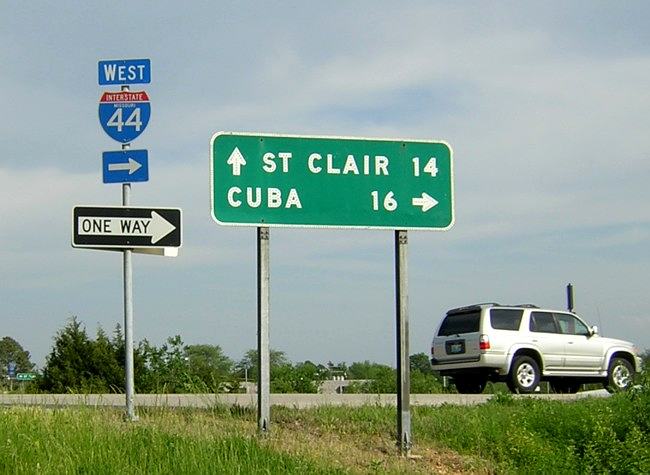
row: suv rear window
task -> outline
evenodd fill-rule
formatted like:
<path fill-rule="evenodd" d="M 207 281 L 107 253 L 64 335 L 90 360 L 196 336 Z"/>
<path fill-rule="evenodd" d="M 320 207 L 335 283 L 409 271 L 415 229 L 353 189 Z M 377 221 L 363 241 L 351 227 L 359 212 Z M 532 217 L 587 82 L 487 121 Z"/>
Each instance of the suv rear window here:
<path fill-rule="evenodd" d="M 493 329 L 517 331 L 519 328 L 523 314 L 523 310 L 515 309 L 490 309 L 490 316 L 491 326 Z"/>
<path fill-rule="evenodd" d="M 461 313 L 448 314 L 443 321 L 438 333 L 439 336 L 446 336 L 465 333 L 473 333 L 479 331 L 480 314 L 480 310 L 477 311 Z"/>

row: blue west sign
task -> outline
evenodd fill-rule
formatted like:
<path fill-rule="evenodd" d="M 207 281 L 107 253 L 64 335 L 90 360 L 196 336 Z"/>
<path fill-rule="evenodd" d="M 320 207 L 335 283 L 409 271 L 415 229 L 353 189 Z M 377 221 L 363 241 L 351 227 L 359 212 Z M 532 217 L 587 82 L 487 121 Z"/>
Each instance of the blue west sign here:
<path fill-rule="evenodd" d="M 119 85 L 142 84 L 151 82 L 151 68 L 149 59 L 130 59 L 128 60 L 109 60 L 99 61 L 98 66 L 98 79 L 99 85 Z"/>
<path fill-rule="evenodd" d="M 119 183 L 142 182 L 148 181 L 149 177 L 148 172 L 148 150 L 128 150 L 104 152 L 102 155 L 103 159 L 103 183 Z"/>
<path fill-rule="evenodd" d="M 100 100 L 99 107 L 99 119 L 102 127 L 107 134 L 116 141 L 124 143 L 129 143 L 140 135 L 144 130 L 148 124 L 151 112 L 151 107 L 147 93 L 144 91 L 120 91 L 118 92 L 104 92 Z"/>

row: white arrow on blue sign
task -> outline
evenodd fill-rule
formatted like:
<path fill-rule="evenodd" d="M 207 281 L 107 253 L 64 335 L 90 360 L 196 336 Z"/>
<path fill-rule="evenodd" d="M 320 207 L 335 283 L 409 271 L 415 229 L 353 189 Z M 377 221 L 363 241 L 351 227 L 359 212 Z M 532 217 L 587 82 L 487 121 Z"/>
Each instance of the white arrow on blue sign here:
<path fill-rule="evenodd" d="M 120 91 L 116 92 L 105 92 L 100 99 L 99 108 L 99 118 L 101 126 L 110 137 L 119 142 L 128 143 L 138 137 L 144 130 L 148 124 L 151 113 L 151 107 L 147 93 L 144 91 Z"/>
<path fill-rule="evenodd" d="M 98 62 L 98 77 L 99 85 L 123 85 L 151 83 L 151 68 L 149 59 L 130 59 L 128 60 L 106 60 Z"/>
<path fill-rule="evenodd" d="M 149 180 L 148 169 L 148 150 L 125 150 L 117 151 L 103 152 L 102 156 L 103 160 L 103 183 L 118 183 L 145 182 Z"/>

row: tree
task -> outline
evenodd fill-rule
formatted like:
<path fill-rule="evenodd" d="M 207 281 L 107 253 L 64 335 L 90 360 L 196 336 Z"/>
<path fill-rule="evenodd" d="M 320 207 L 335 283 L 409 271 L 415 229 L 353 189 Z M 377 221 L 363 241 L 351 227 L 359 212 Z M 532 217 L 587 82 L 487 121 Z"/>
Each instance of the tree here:
<path fill-rule="evenodd" d="M 116 347 L 100 327 L 95 340 L 90 342 L 91 350 L 91 356 L 88 362 L 88 370 L 93 381 L 92 387 L 105 388 L 111 392 L 123 392 L 125 385 L 125 375 L 124 366 L 120 361 L 120 347 Z"/>
<path fill-rule="evenodd" d="M 276 393 L 314 393 L 318 392 L 321 381 L 325 379 L 328 373 L 327 368 L 321 365 L 317 365 L 310 361 L 307 361 L 294 365 L 289 361 L 284 352 L 271 349 L 270 352 L 270 391 Z M 249 381 L 257 381 L 258 367 L 257 354 L 257 350 L 251 348 L 236 365 L 236 375 L 242 379 L 247 375 Z"/>
<path fill-rule="evenodd" d="M 246 352 L 244 356 L 237 364 L 235 368 L 237 377 L 244 379 L 246 378 L 250 381 L 256 381 L 258 373 L 258 353 L 256 349 L 251 349 Z M 270 367 L 273 378 L 274 369 L 275 371 L 282 367 L 290 364 L 285 352 L 271 349 L 270 352 Z"/>
<path fill-rule="evenodd" d="M 378 364 L 374 364 L 371 380 L 363 384 L 363 392 L 369 393 L 386 394 L 395 394 L 397 385 L 396 380 L 396 371 L 388 366 Z"/>
<path fill-rule="evenodd" d="M 423 374 L 428 375 L 433 375 L 434 373 L 432 369 L 430 364 L 429 357 L 424 353 L 418 353 L 410 356 L 410 368 L 411 372 L 418 371 Z"/>
<path fill-rule="evenodd" d="M 215 392 L 219 391 L 221 383 L 228 381 L 233 367 L 233 363 L 231 359 L 224 354 L 220 346 L 204 344 L 198 345 L 189 345 L 185 347 L 185 355 L 187 359 L 189 368 L 189 374 L 193 379 L 195 383 L 199 383 Z"/>
<path fill-rule="evenodd" d="M 320 367 L 309 361 L 305 361 L 305 362 L 297 364 L 294 369 L 295 374 L 293 388 L 296 393 L 317 393 L 321 383 L 327 375 L 327 372 L 323 372 Z"/>
<path fill-rule="evenodd" d="M 441 393 L 444 389 L 441 381 L 438 375 L 435 374 L 430 365 L 428 356 L 424 353 L 419 353 L 410 356 L 410 383 L 411 393 L 417 394 L 436 393 Z"/>
<path fill-rule="evenodd" d="M 425 374 L 416 369 L 410 373 L 410 388 L 412 394 L 419 394 L 442 393 L 444 390 L 442 383 L 437 377 L 431 374 Z"/>
<path fill-rule="evenodd" d="M 6 371 L 9 363 L 12 362 L 16 364 L 16 372 L 31 372 L 34 368 L 35 364 L 30 361 L 30 353 L 24 349 L 18 342 L 9 336 L 4 336 L 0 341 L 0 371 Z"/>
<path fill-rule="evenodd" d="M 150 392 L 150 389 L 146 386 L 148 378 L 146 364 L 142 348 L 142 342 L 134 347 L 133 353 L 134 373 L 134 380 L 135 392 L 142 392 L 140 393 Z M 126 352 L 125 345 L 125 338 L 120 324 L 118 323 L 115 327 L 111 341 L 120 370 L 121 384 L 120 388 L 124 392 L 125 382 Z"/>
<path fill-rule="evenodd" d="M 323 372 L 319 367 L 310 361 L 305 361 L 294 366 L 288 363 L 273 368 L 271 374 L 271 391 L 277 393 L 317 393 L 321 382 L 326 376 L 328 372 Z"/>
<path fill-rule="evenodd" d="M 40 389 L 53 392 L 67 392 L 71 391 L 92 392 L 123 392 L 125 385 L 124 358 L 124 342 L 120 326 L 117 326 L 113 339 L 109 338 L 100 326 L 97 331 L 95 340 L 89 338 L 83 325 L 73 316 L 66 326 L 57 333 L 52 351 L 47 358 L 40 385 Z M 135 351 L 136 373 L 144 367 L 141 357 Z"/>
<path fill-rule="evenodd" d="M 380 376 L 384 376 L 386 368 L 391 369 L 388 366 L 366 360 L 362 362 L 355 362 L 351 364 L 347 371 L 349 379 L 353 379 L 370 380 L 375 379 Z"/>
<path fill-rule="evenodd" d="M 139 348 L 145 361 L 145 370 L 142 383 L 148 392 L 165 393 L 191 392 L 194 388 L 189 372 L 188 360 L 185 354 L 183 340 L 177 335 L 169 338 L 159 349 L 152 345 L 145 339 L 140 343 Z"/>
<path fill-rule="evenodd" d="M 72 317 L 67 325 L 57 333 L 52 351 L 47 358 L 40 385 L 42 389 L 52 392 L 62 393 L 87 389 L 90 382 L 91 373 L 88 363 L 92 357 L 92 348 L 85 329 L 76 317 Z"/>

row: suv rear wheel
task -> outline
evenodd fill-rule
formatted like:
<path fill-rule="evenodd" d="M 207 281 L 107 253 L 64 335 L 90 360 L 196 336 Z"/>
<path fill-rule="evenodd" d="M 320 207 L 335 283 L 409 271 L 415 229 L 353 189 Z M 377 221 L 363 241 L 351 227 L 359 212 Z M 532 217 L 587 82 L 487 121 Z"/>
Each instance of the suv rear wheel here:
<path fill-rule="evenodd" d="M 630 388 L 633 382 L 633 369 L 631 364 L 626 360 L 622 358 L 613 358 L 609 365 L 607 382 L 605 387 L 610 393 L 624 391 Z"/>
<path fill-rule="evenodd" d="M 523 356 L 516 356 L 513 361 L 507 382 L 509 389 L 514 393 L 532 393 L 538 386 L 540 379 L 540 373 L 539 366 L 535 360 L 531 357 L 521 355 Z"/>
<path fill-rule="evenodd" d="M 472 376 L 468 377 L 466 376 L 464 377 L 454 377 L 454 383 L 458 392 L 462 394 L 479 394 L 483 392 L 487 383 L 487 379 L 483 377 L 477 376 Z"/>

